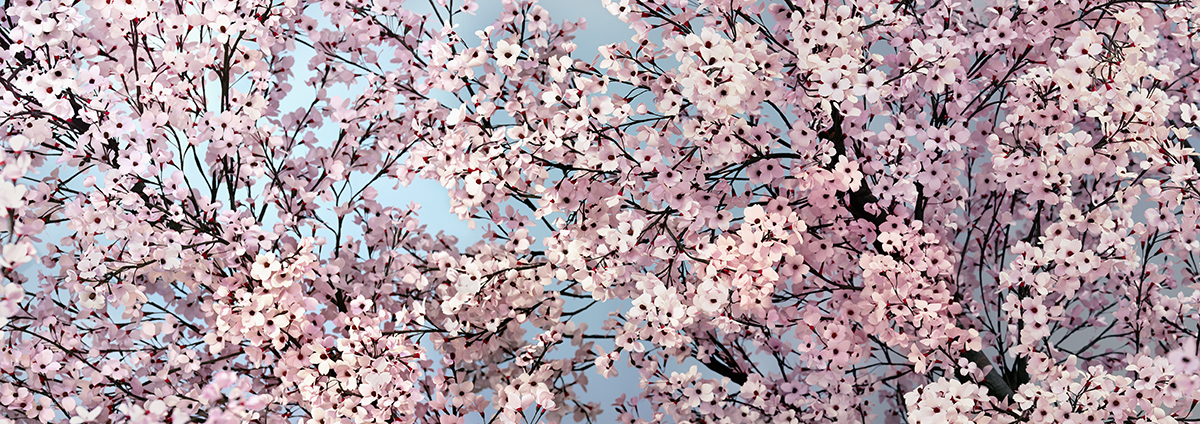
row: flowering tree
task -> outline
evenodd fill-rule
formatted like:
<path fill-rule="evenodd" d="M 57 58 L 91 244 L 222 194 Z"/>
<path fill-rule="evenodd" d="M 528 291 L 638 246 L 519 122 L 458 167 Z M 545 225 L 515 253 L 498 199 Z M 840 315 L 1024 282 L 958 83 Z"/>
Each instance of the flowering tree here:
<path fill-rule="evenodd" d="M 455 23 L 478 6 L 456 1 L 270 0 L 5 0 L 0 32 L 0 177 L 0 422 L 525 422 L 596 419 L 607 408 L 626 422 L 1195 422 L 1200 390 L 1197 234 L 1200 229 L 1200 167 L 1190 144 L 1200 117 L 1200 3 L 1166 0 L 877 1 L 612 0 L 605 7 L 636 32 L 632 39 L 591 53 L 575 49 L 582 23 L 557 22 L 535 2 L 505 0 L 494 24 L 472 35 Z M 453 214 L 485 225 L 485 239 L 469 246 L 426 230 L 414 213 L 380 192 L 417 178 L 439 180 L 451 193 Z M 642 383 L 609 406 L 588 396 L 617 372 L 637 373 Z M 614 310 L 606 320 L 587 318 L 594 310 Z M 307 56 L 307 80 L 293 70 Z"/>

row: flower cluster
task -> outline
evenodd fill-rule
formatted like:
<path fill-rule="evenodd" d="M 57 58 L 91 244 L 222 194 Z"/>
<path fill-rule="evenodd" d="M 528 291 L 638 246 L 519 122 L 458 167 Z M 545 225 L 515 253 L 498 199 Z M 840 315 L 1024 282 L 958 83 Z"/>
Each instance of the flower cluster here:
<path fill-rule="evenodd" d="M 1199 5 L 1177 0 L 882 1 L 604 0 L 604 8 L 632 31 L 629 39 L 584 50 L 587 21 L 559 21 L 535 0 L 443 1 L 417 6 L 394 0 L 144 0 L 108 1 L 19 0 L 7 3 L 0 24 L 0 379 L 0 420 L 92 422 L 424 422 L 605 420 L 593 381 L 616 376 L 640 380 L 610 406 L 622 422 L 1179 422 L 1191 419 L 1200 386 L 1199 332 L 1200 168 L 1193 145 L 1200 119 Z M 417 205 L 398 205 L 391 191 L 420 179 L 440 182 L 451 199 L 445 214 L 469 221 L 483 236 L 463 243 L 420 222 Z M 467 13 L 490 19 L 481 29 L 463 26 Z"/>

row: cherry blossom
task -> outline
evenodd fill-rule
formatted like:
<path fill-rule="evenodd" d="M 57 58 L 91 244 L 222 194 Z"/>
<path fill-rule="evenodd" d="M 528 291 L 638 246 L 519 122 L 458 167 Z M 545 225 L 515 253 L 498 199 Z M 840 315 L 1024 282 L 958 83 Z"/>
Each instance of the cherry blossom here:
<path fill-rule="evenodd" d="M 0 418 L 17 422 L 606 422 L 1184 422 L 1195 419 L 1198 368 L 1200 191 L 1193 131 L 1200 118 L 1196 56 L 1200 7 L 1181 1 L 880 2 L 604 0 L 601 8 L 634 34 L 591 51 L 581 40 L 609 35 L 597 17 L 567 22 L 533 0 L 408 2 L 344 0 L 93 1 L 19 0 L 6 5 L 0 29 Z M 398 204 L 390 193 L 419 179 L 438 182 L 450 196 L 449 211 Z M 463 218 L 484 236 L 460 241 L 420 221 L 438 214 Z"/>

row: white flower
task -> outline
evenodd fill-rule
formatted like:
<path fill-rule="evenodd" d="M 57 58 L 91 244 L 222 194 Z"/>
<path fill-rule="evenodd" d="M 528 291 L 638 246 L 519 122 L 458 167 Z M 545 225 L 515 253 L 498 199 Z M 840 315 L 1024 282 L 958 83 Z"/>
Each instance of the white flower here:
<path fill-rule="evenodd" d="M 1195 105 L 1187 103 L 1180 104 L 1181 118 L 1185 123 L 1190 124 L 1195 124 L 1200 116 L 1200 112 Z"/>
<path fill-rule="evenodd" d="M 548 58 L 549 72 L 552 78 L 557 82 L 563 82 L 567 75 L 567 72 L 573 64 L 573 60 L 568 56 L 563 56 L 559 57 L 552 57 Z"/>
<path fill-rule="evenodd" d="M 845 80 L 844 76 L 838 69 L 824 71 L 820 75 L 820 85 L 817 91 L 819 95 L 830 100 L 839 102 L 845 99 L 845 89 L 849 88 L 849 81 Z"/>
<path fill-rule="evenodd" d="M 26 187 L 22 185 L 15 185 L 11 182 L 6 180 L 0 180 L 0 217 L 8 216 L 10 209 L 16 209 L 23 206 L 23 197 L 26 191 Z"/>
<path fill-rule="evenodd" d="M 2 249 L 2 258 L 0 258 L 0 265 L 10 269 L 15 268 L 33 259 L 37 251 L 29 241 L 23 241 L 19 243 L 4 245 Z"/>
<path fill-rule="evenodd" d="M 500 40 L 497 45 L 496 49 L 494 51 L 494 55 L 499 66 L 506 67 L 515 66 L 516 62 L 519 57 L 521 52 L 521 48 L 519 44 L 511 44 L 505 40 Z"/>
<path fill-rule="evenodd" d="M 86 288 L 81 290 L 79 296 L 79 306 L 86 309 L 97 310 L 104 308 L 106 304 L 106 299 L 103 293 L 99 293 L 91 288 Z"/>
<path fill-rule="evenodd" d="M 258 254 L 250 272 L 252 278 L 254 278 L 260 281 L 266 281 L 274 274 L 282 269 L 281 265 L 276 259 L 275 254 L 269 252 L 265 254 Z"/>
<path fill-rule="evenodd" d="M 10 143 L 10 147 L 17 153 L 20 153 L 33 144 L 31 140 L 23 135 L 17 134 L 9 139 Z"/>
<path fill-rule="evenodd" d="M 1200 371 L 1200 358 L 1197 357 L 1197 348 L 1195 339 L 1184 338 L 1179 348 L 1170 352 L 1167 357 L 1169 362 L 1174 368 L 1175 371 L 1185 374 L 1194 374 Z"/>
<path fill-rule="evenodd" d="M 97 420 L 97 419 L 103 408 L 101 405 L 89 411 L 85 406 L 76 406 L 75 411 L 76 415 L 70 418 L 70 424 L 80 424 Z"/>
<path fill-rule="evenodd" d="M 211 30 L 211 35 L 219 43 L 225 43 L 229 41 L 231 35 L 235 33 L 234 23 L 230 17 L 224 14 L 218 14 L 208 25 Z"/>
<path fill-rule="evenodd" d="M 4 326 L 9 322 L 8 318 L 16 314 L 20 309 L 19 303 L 24 297 L 24 288 L 20 285 L 14 283 L 0 286 L 0 326 Z"/>

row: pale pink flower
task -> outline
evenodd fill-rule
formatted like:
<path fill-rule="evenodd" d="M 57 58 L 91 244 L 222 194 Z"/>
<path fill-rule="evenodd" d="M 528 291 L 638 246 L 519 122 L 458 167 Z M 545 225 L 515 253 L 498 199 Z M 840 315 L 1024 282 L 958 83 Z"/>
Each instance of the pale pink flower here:
<path fill-rule="evenodd" d="M 521 47 L 519 43 L 511 43 L 507 40 L 499 40 L 493 54 L 496 60 L 497 65 L 501 67 L 510 67 L 515 66 L 517 61 L 520 57 L 521 51 Z"/>

